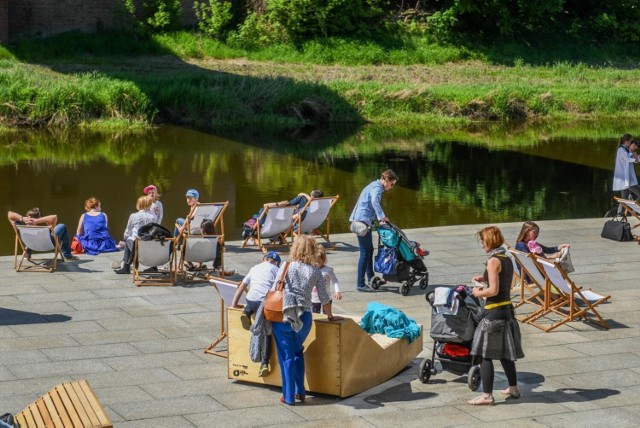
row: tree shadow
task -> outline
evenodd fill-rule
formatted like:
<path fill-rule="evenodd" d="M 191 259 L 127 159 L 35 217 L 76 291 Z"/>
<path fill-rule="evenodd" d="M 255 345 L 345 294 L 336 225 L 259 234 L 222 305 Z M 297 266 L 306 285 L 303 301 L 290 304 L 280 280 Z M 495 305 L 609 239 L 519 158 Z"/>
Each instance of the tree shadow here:
<path fill-rule="evenodd" d="M 35 313 L 4 308 L 0 308 L 0 325 L 14 325 L 39 324 L 65 322 L 71 320 L 72 318 L 66 315 L 58 314 L 48 314 L 46 315 Z"/>

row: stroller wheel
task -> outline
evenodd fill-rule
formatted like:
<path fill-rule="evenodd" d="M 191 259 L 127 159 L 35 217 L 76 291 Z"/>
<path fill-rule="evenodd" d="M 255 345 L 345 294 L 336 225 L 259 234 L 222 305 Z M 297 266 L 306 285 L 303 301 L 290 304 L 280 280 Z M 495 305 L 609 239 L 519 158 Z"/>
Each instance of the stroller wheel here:
<path fill-rule="evenodd" d="M 421 279 L 419 284 L 420 288 L 424 290 L 425 289 L 427 288 L 429 281 L 429 276 L 428 271 L 422 279 Z"/>
<path fill-rule="evenodd" d="M 400 291 L 403 296 L 404 296 L 408 295 L 410 290 L 411 285 L 409 282 L 405 282 L 401 284 Z"/>
<path fill-rule="evenodd" d="M 431 372 L 432 362 L 430 359 L 424 359 L 421 363 L 419 367 L 419 371 L 418 375 L 419 379 L 422 383 L 427 383 L 429 380 L 431 376 Z"/>
<path fill-rule="evenodd" d="M 372 279 L 370 285 L 372 286 L 370 287 L 377 291 L 384 282 L 383 280 L 376 276 L 375 275 Z"/>
<path fill-rule="evenodd" d="M 472 365 L 468 373 L 468 387 L 469 387 L 471 391 L 475 391 L 479 388 L 481 381 L 480 367 L 477 365 Z"/>

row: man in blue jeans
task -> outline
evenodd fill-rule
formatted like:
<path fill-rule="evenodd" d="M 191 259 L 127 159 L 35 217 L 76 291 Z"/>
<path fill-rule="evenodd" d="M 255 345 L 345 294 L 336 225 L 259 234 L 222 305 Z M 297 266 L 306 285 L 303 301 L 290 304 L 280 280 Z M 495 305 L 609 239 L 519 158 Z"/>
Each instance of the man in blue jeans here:
<path fill-rule="evenodd" d="M 30 225 L 46 225 L 52 227 L 60 245 L 63 257 L 65 261 L 74 260 L 78 260 L 78 257 L 73 255 L 71 251 L 71 240 L 67 228 L 64 224 L 57 224 L 57 215 L 49 215 L 42 217 L 39 208 L 31 208 L 25 216 L 9 211 L 8 216 L 9 221 L 15 224 Z M 27 249 L 28 257 L 30 257 L 30 250 Z"/>
<path fill-rule="evenodd" d="M 364 292 L 371 292 L 375 291 L 365 283 L 365 274 L 369 283 L 374 276 L 373 265 L 373 246 L 371 226 L 376 219 L 380 224 L 389 221 L 380 204 L 383 193 L 394 187 L 398 179 L 394 171 L 388 169 L 382 173 L 381 178 L 372 182 L 363 189 L 353 210 L 349 219 L 352 222 L 359 222 L 367 226 L 366 232 L 362 236 L 358 235 L 358 241 L 360 250 L 360 254 L 358 264 L 356 290 Z"/>

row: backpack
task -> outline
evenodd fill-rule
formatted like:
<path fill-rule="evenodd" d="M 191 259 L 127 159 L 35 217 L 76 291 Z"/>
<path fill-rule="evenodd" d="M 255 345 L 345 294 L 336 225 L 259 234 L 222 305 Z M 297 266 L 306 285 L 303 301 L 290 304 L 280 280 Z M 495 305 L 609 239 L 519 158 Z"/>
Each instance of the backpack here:
<path fill-rule="evenodd" d="M 142 241 L 146 241 L 156 239 L 169 238 L 173 237 L 171 233 L 168 229 L 161 225 L 157 223 L 152 222 L 142 226 L 138 229 L 138 235 Z"/>
<path fill-rule="evenodd" d="M 242 235 L 243 239 L 253 235 L 254 233 L 254 228 L 257 222 L 257 218 L 253 217 L 244 222 L 242 228 L 243 230 Z"/>

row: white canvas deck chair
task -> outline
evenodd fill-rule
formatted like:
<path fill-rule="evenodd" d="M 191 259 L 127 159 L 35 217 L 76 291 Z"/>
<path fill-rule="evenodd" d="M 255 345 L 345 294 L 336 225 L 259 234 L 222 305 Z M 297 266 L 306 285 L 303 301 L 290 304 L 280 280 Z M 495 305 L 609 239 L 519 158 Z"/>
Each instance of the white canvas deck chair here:
<path fill-rule="evenodd" d="M 637 201 L 615 197 L 613 198 L 623 207 L 625 216 L 631 215 L 635 217 L 636 219 L 640 221 L 640 205 Z M 640 223 L 639 223 L 632 227 L 632 229 L 640 226 Z"/>
<path fill-rule="evenodd" d="M 226 339 L 228 334 L 227 319 L 227 312 L 226 308 L 231 305 L 232 301 L 240 282 L 232 281 L 221 278 L 215 278 L 210 280 L 212 286 L 216 289 L 220 296 L 220 333 L 217 339 L 212 342 L 203 352 L 226 358 L 228 358 L 228 350 L 224 351 L 217 351 L 213 348 Z M 246 288 L 238 302 L 239 304 L 246 305 Z"/>
<path fill-rule="evenodd" d="M 174 285 L 176 281 L 177 271 L 176 253 L 175 246 L 176 239 L 174 238 L 143 240 L 138 237 L 135 241 L 133 265 L 133 281 L 136 286 L 151 285 L 166 285 L 170 286 Z M 159 271 L 145 272 L 145 268 L 161 267 L 166 265 L 168 271 Z"/>
<path fill-rule="evenodd" d="M 509 247 L 508 251 L 514 258 L 519 267 L 519 274 L 514 268 L 514 276 L 521 284 L 519 296 L 519 300 L 513 306 L 517 308 L 525 304 L 530 304 L 534 306 L 534 310 L 530 313 L 526 315 L 517 317 L 521 322 L 528 322 L 529 319 L 543 309 L 545 296 L 545 278 L 539 270 L 530 254 L 519 251 Z"/>
<path fill-rule="evenodd" d="M 323 238 L 328 244 L 328 248 L 333 249 L 337 247 L 330 241 L 330 215 L 331 209 L 339 199 L 339 195 L 334 196 L 309 199 L 307 203 L 298 213 L 292 229 L 294 239 L 297 235 L 312 233 L 316 230 L 320 231 L 320 235 L 311 235 Z M 319 228 L 324 224 L 326 224 L 324 234 Z"/>
<path fill-rule="evenodd" d="M 528 322 L 533 325 L 547 332 L 552 330 L 568 322 L 580 319 L 591 322 L 595 322 L 603 328 L 608 329 L 608 324 L 596 310 L 596 306 L 610 299 L 609 295 L 602 295 L 591 290 L 585 290 L 575 284 L 557 263 L 534 255 L 535 262 L 545 277 L 545 293 L 551 297 L 551 287 L 555 287 L 555 298 L 547 297 L 545 310 L 540 312 Z M 560 315 L 560 320 L 546 326 L 538 323 L 539 319 L 552 313 Z"/>
<path fill-rule="evenodd" d="M 218 270 L 221 276 L 224 272 L 224 241 L 225 237 L 224 226 L 224 213 L 229 205 L 228 201 L 212 203 L 199 203 L 193 207 L 186 220 L 185 233 L 180 238 L 181 252 L 178 267 L 184 282 L 196 282 L 207 281 L 209 276 Z M 201 227 L 204 220 L 212 220 L 216 234 L 204 235 Z M 213 265 L 216 257 L 220 257 L 220 267 L 215 269 Z M 207 263 L 211 263 L 211 267 L 201 268 Z"/>
<path fill-rule="evenodd" d="M 295 206 L 275 207 L 271 207 L 265 206 L 254 227 L 255 232 L 255 236 L 249 236 L 243 241 L 242 248 L 246 247 L 251 239 L 255 239 L 255 243 L 261 251 L 266 253 L 269 249 L 277 247 L 290 246 L 287 241 L 287 237 L 290 232 L 293 225 Z M 267 238 L 267 242 L 262 241 Z"/>
<path fill-rule="evenodd" d="M 64 259 L 61 253 L 61 248 L 53 228 L 49 226 L 40 226 L 18 225 L 13 225 L 16 235 L 14 257 L 14 267 L 17 272 L 26 271 L 54 272 L 57 266 L 58 258 L 64 263 Z M 17 257 L 20 250 L 22 252 L 19 262 Z M 36 257 L 36 253 L 43 253 Z"/>

